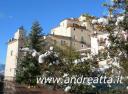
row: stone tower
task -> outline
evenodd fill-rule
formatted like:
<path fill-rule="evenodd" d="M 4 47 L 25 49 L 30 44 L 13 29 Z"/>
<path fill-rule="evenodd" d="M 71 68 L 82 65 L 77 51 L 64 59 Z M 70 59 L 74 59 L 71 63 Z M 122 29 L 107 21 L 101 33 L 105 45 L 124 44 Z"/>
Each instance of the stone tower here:
<path fill-rule="evenodd" d="M 17 65 L 17 60 L 20 54 L 20 53 L 19 49 L 23 47 L 24 47 L 24 40 L 25 38 L 24 31 L 23 27 L 20 27 L 15 34 L 14 37 L 9 40 L 7 44 L 8 44 L 7 51 L 6 61 L 5 70 L 5 80 L 7 80 L 11 81 L 15 80 L 16 69 Z"/>

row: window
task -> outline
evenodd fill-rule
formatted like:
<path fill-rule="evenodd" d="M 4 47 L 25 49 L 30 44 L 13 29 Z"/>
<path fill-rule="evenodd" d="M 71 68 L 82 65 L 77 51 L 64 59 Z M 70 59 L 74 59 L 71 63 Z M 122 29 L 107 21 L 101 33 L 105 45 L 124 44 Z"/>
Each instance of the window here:
<path fill-rule="evenodd" d="M 81 38 L 81 42 L 84 42 L 84 37 L 82 36 Z"/>
<path fill-rule="evenodd" d="M 66 41 L 63 41 L 63 44 L 66 44 Z"/>
<path fill-rule="evenodd" d="M 61 40 L 61 45 L 65 45 L 66 43 L 66 41 Z"/>
<path fill-rule="evenodd" d="M 75 32 L 75 27 L 74 30 Z"/>
<path fill-rule="evenodd" d="M 13 54 L 13 50 L 11 50 L 11 57 Z"/>
<path fill-rule="evenodd" d="M 81 47 L 83 48 L 84 46 L 82 43 Z"/>

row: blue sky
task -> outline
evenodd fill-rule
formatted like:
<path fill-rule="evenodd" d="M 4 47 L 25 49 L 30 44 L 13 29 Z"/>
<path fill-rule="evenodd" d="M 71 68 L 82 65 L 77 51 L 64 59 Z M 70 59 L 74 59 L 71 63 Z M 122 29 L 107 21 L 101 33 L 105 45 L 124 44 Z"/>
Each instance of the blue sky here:
<path fill-rule="evenodd" d="M 50 30 L 58 25 L 60 21 L 61 21 L 66 18 L 77 17 L 84 13 L 88 13 L 95 16 L 102 16 L 107 14 L 106 9 L 102 7 L 102 3 L 110 0 L 0 0 L 0 36 L 1 34 L 0 41 L 0 63 L 5 63 L 6 55 L 7 43 L 8 39 L 12 38 L 18 27 L 20 27 L 22 24 L 28 33 L 29 32 L 32 24 L 34 21 L 38 20 L 43 28 L 43 32 L 46 33 L 50 32 Z"/>

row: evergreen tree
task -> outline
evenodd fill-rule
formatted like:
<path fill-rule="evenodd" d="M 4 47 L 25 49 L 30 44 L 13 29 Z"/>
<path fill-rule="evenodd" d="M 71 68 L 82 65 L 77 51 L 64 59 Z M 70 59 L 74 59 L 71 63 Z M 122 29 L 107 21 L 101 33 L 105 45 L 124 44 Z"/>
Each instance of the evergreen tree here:
<path fill-rule="evenodd" d="M 16 81 L 19 83 L 26 84 L 27 85 L 31 85 L 29 86 L 33 85 L 36 85 L 36 78 L 39 74 L 40 76 L 40 70 L 38 62 L 36 58 L 33 58 L 31 54 L 27 53 L 25 57 L 19 59 L 18 62 L 16 76 Z"/>
<path fill-rule="evenodd" d="M 17 82 L 29 85 L 36 85 L 36 78 L 39 74 L 40 76 L 40 65 L 39 67 L 38 59 L 36 57 L 32 57 L 32 53 L 30 52 L 22 52 L 22 57 L 19 57 L 17 65 L 16 78 L 16 80 Z M 41 42 L 42 43 L 41 39 L 43 36 L 42 37 L 43 33 L 42 35 L 42 29 L 39 23 L 38 22 L 34 22 L 31 29 L 32 29 L 28 37 L 27 36 L 27 40 L 30 42 L 27 42 L 26 46 L 30 47 L 29 48 L 29 49 L 33 49 L 37 51 L 41 51 L 42 47 L 42 46 Z"/>
<path fill-rule="evenodd" d="M 41 44 L 43 40 L 41 39 L 43 38 L 42 29 L 38 21 L 37 21 L 35 22 L 34 22 L 31 28 L 31 33 L 29 35 L 29 41 L 30 45 L 29 43 L 30 48 L 34 49 L 38 52 L 40 52 L 42 49 L 41 45 L 42 46 Z"/>

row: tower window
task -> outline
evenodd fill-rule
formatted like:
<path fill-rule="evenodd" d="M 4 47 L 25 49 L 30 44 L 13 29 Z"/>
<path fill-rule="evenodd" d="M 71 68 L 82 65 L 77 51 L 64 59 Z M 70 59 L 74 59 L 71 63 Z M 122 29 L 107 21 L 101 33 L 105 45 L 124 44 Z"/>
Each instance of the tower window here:
<path fill-rule="evenodd" d="M 13 54 L 13 50 L 11 50 L 11 57 Z"/>
<path fill-rule="evenodd" d="M 84 37 L 82 36 L 81 38 L 81 42 L 84 42 Z"/>

